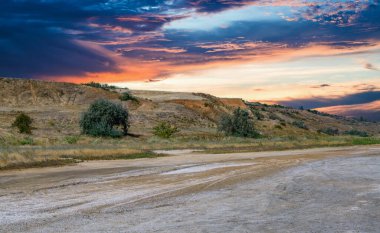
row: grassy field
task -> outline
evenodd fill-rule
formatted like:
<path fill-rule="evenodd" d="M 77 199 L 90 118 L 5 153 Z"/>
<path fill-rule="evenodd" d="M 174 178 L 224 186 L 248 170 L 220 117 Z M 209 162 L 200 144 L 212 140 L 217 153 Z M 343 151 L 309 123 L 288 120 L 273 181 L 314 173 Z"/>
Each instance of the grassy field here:
<path fill-rule="evenodd" d="M 16 144 L 3 144 L 0 148 L 0 170 L 50 166 L 59 166 L 77 163 L 84 161 L 95 160 L 107 160 L 128 159 L 151 158 L 166 156 L 162 154 L 157 154 L 152 151 L 157 150 L 184 149 L 200 149 L 212 153 L 268 151 L 322 147 L 380 144 L 380 138 L 374 137 L 369 137 L 365 138 L 345 136 L 328 136 L 288 137 L 268 138 L 252 139 L 246 138 L 226 137 L 219 134 L 210 136 L 210 135 L 183 136 L 170 139 L 163 139 L 155 137 L 114 139 L 94 138 L 81 136 L 74 140 L 67 140 L 66 144 L 58 145 L 47 145 L 34 143 Z M 28 142 L 28 139 L 21 139 L 22 143 L 24 141 Z"/>

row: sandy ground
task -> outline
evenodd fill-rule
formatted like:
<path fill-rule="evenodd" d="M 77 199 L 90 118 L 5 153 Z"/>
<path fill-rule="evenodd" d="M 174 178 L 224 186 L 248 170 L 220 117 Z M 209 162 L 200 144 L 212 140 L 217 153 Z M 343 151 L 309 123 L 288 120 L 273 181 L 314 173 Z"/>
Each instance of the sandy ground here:
<path fill-rule="evenodd" d="M 160 158 L 118 161 L 101 161 L 89 162 L 67 167 L 34 169 L 0 172 L 0 232 L 380 232 L 380 150 L 380 146 L 363 147 L 332 148 L 274 152 L 227 154 L 205 154 L 201 152 L 181 151 L 171 151 L 172 156 Z"/>

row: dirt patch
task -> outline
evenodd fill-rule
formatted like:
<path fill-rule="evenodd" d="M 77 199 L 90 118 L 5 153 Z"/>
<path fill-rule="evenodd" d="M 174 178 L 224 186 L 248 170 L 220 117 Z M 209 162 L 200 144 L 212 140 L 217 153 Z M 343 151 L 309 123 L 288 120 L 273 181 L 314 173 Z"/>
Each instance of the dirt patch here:
<path fill-rule="evenodd" d="M 284 232 L 324 231 L 329 227 L 336 230 L 356 230 L 370 232 L 376 227 L 377 211 L 368 207 L 378 205 L 375 198 L 378 187 L 377 159 L 380 152 L 380 146 L 369 146 L 365 147 L 333 148 L 272 152 L 221 154 L 183 153 L 177 156 L 125 161 L 98 161 L 88 162 L 68 167 L 23 170 L 22 172 L 10 171 L 0 173 L 0 222 L 3 231 L 32 232 L 52 232 L 56 229 L 62 229 L 67 232 L 79 231 L 138 232 L 162 231 L 169 232 L 218 232 L 222 231 L 235 232 Z M 331 208 L 317 216 L 321 219 L 327 219 L 327 225 L 323 220 L 303 225 L 302 223 L 313 221 L 313 204 L 316 211 L 322 210 L 331 203 L 326 195 L 332 195 L 339 208 Z M 365 196 L 361 199 L 356 199 L 349 195 L 351 183 L 355 185 L 353 192 Z M 190 172 L 169 173 L 190 167 L 203 168 Z M 356 227 L 350 225 L 349 220 L 354 218 L 366 220 L 362 223 L 355 221 Z M 339 185 L 344 185 L 347 195 L 342 193 Z M 294 216 L 299 221 L 293 222 L 290 216 Z M 363 200 L 372 204 L 365 207 Z M 303 208 L 306 199 L 308 208 Z M 215 167 L 215 164 L 229 165 Z M 306 217 L 302 220 L 303 212 Z"/>

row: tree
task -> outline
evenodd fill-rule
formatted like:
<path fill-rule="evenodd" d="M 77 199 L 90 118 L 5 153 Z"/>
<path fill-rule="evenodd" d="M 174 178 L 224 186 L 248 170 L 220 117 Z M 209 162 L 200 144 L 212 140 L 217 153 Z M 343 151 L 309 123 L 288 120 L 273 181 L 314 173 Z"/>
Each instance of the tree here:
<path fill-rule="evenodd" d="M 103 136 L 120 137 L 124 135 L 127 135 L 129 126 L 128 121 L 129 112 L 119 104 L 114 103 L 108 100 L 100 99 L 91 104 L 87 112 L 83 113 L 82 117 L 80 121 L 80 125 L 82 129 L 82 133 L 94 136 Z M 115 129 L 115 125 L 117 127 L 121 127 L 121 130 Z"/>
<path fill-rule="evenodd" d="M 16 118 L 12 125 L 13 127 L 17 127 L 20 133 L 31 134 L 32 126 L 31 128 L 32 121 L 31 117 L 30 117 L 24 113 L 20 113 Z"/>
<path fill-rule="evenodd" d="M 250 117 L 248 111 L 239 108 L 234 111 L 232 115 L 226 115 L 222 117 L 219 123 L 218 129 L 221 131 L 225 132 L 225 134 L 229 136 L 246 137 L 255 138 L 259 136 L 259 133 L 255 130 L 253 121 Z"/>
<path fill-rule="evenodd" d="M 167 122 L 162 122 L 153 128 L 153 134 L 159 137 L 164 138 L 169 138 L 174 134 L 180 131 L 178 129 L 176 126 L 174 126 Z"/>

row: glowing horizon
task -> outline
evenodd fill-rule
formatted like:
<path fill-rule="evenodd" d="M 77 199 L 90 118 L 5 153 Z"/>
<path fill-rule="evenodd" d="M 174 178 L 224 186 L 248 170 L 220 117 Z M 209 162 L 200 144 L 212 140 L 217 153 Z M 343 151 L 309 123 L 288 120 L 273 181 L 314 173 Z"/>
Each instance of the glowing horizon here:
<path fill-rule="evenodd" d="M 240 97 L 248 100 L 278 103 L 293 106 L 304 104 L 308 108 L 319 108 L 336 113 L 339 109 L 345 114 L 338 99 L 347 100 L 343 106 L 355 106 L 355 114 L 360 115 L 358 108 L 363 107 L 363 112 L 368 113 L 367 105 L 380 98 L 380 9 L 378 0 L 313 1 L 299 0 L 288 1 L 284 0 L 248 0 L 226 1 L 222 0 L 156 1 L 110 1 L 96 0 L 83 2 L 70 0 L 27 1 L 3 0 L 0 4 L 0 15 L 2 22 L 0 44 L 0 76 L 38 79 L 82 83 L 91 81 L 116 84 L 134 89 L 201 92 L 205 92 L 224 97 Z M 336 109 L 329 102 L 336 104 Z M 357 100 L 359 94 L 363 99 Z"/>

